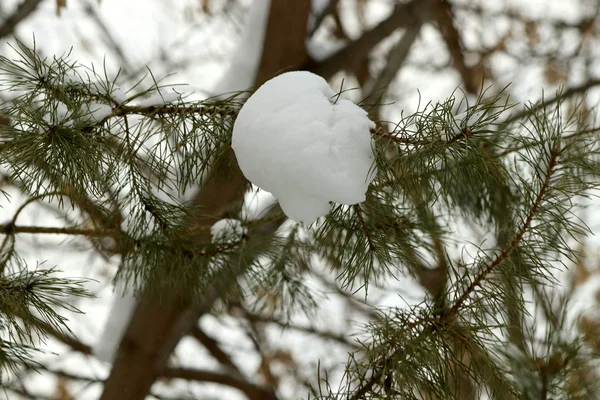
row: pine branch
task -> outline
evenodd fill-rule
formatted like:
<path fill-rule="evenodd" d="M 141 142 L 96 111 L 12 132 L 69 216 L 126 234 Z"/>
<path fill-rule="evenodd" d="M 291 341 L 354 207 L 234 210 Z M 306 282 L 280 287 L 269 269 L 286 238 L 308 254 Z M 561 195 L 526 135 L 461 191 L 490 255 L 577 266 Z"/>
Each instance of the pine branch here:
<path fill-rule="evenodd" d="M 104 121 L 108 120 L 112 116 L 123 116 L 135 114 L 146 116 L 167 115 L 184 115 L 188 114 L 207 115 L 217 115 L 235 117 L 240 109 L 225 106 L 221 106 L 217 104 L 212 105 L 208 104 L 202 104 L 200 105 L 171 105 L 149 106 L 136 106 L 124 105 L 115 107 L 111 116 L 105 118 Z"/>
<path fill-rule="evenodd" d="M 369 246 L 369 250 L 371 251 L 375 251 L 376 249 L 370 234 L 368 228 L 365 223 L 360 206 L 361 205 L 355 205 L 353 207 L 357 216 L 360 226 L 367 240 L 367 242 Z"/>
<path fill-rule="evenodd" d="M 558 163 L 557 158 L 560 153 L 560 149 L 555 146 L 551 151 L 548 167 L 545 173 L 545 177 L 525 219 L 521 227 L 511 241 L 495 259 L 475 277 L 471 283 L 448 310 L 445 314 L 445 318 L 450 318 L 455 315 L 477 287 L 481 285 L 487 276 L 497 267 L 509 258 L 510 254 L 517 248 L 525 234 L 530 228 L 535 217 L 550 186 L 550 181 Z"/>
<path fill-rule="evenodd" d="M 68 333 L 62 332 L 58 330 L 51 325 L 37 318 L 28 318 L 27 321 L 38 328 L 38 329 L 46 334 L 51 336 L 71 348 L 71 349 L 86 355 L 92 355 L 92 347 L 81 342 L 73 336 Z"/>
<path fill-rule="evenodd" d="M 512 147 L 509 147 L 502 151 L 495 153 L 495 157 L 501 158 L 506 156 L 509 154 L 529 149 L 536 146 L 539 146 L 539 142 L 534 140 L 533 141 L 516 146 Z M 564 135 L 561 138 L 563 141 L 568 142 L 572 139 L 577 139 L 600 132 L 600 127 L 597 128 L 583 129 L 577 131 L 570 134 Z"/>

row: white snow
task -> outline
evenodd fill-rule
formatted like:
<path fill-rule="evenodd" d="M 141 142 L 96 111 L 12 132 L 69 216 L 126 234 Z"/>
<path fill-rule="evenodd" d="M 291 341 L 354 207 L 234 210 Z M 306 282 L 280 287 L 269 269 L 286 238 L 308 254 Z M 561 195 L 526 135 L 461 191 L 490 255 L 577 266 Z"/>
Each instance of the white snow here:
<path fill-rule="evenodd" d="M 181 94 L 173 90 L 169 91 L 164 91 L 157 90 L 156 92 L 147 97 L 139 99 L 140 100 L 136 99 L 135 106 L 145 107 L 158 106 L 170 103 L 177 102 L 181 100 Z"/>
<path fill-rule="evenodd" d="M 240 221 L 236 219 L 222 219 L 213 224 L 210 230 L 212 237 L 212 243 L 226 243 L 231 241 L 236 240 L 246 233 L 246 229 L 242 225 Z"/>
<path fill-rule="evenodd" d="M 124 287 L 124 281 L 119 281 L 116 285 L 115 290 L 115 294 L 108 320 L 104 326 L 104 330 L 98 341 L 92 349 L 93 354 L 99 359 L 103 361 L 112 363 L 117 349 L 120 343 L 125 330 L 128 326 L 130 319 L 137 304 L 132 287 Z"/>
<path fill-rule="evenodd" d="M 323 13 L 329 4 L 330 0 L 312 0 L 311 5 L 311 13 L 309 17 L 307 29 L 308 32 L 312 32 L 314 30 L 317 17 Z"/>
<path fill-rule="evenodd" d="M 318 61 L 322 61 L 334 54 L 343 48 L 347 45 L 347 40 L 339 40 L 331 41 L 327 43 L 310 38 L 306 38 L 306 46 L 308 53 L 313 60 Z"/>
<path fill-rule="evenodd" d="M 216 85 L 212 92 L 216 95 L 247 90 L 253 84 L 261 57 L 268 16 L 268 12 L 270 8 L 270 0 L 254 0 L 249 15 L 241 41 L 226 72 Z"/>
<path fill-rule="evenodd" d="M 322 13 L 329 4 L 330 0 L 312 0 L 311 4 L 311 8 L 313 13 Z"/>
<path fill-rule="evenodd" d="M 97 122 L 102 120 L 112 114 L 112 107 L 108 105 L 95 102 L 91 103 L 83 106 L 81 111 L 83 115 L 83 120 L 91 122 Z"/>
<path fill-rule="evenodd" d="M 306 71 L 296 71 L 282 74 L 266 82 L 249 98 L 240 111 L 234 125 L 232 143 L 239 165 L 246 178 L 262 189 L 272 193 L 279 201 L 284 212 L 291 219 L 309 224 L 329 212 L 331 202 L 352 205 L 364 201 L 367 188 L 374 177 L 372 142 L 370 130 L 374 125 L 365 111 L 350 101 L 338 98 L 323 78 Z"/>
<path fill-rule="evenodd" d="M 50 103 L 50 107 L 46 113 L 43 117 L 44 121 L 49 125 L 57 125 L 72 126 L 72 121 L 68 118 L 70 118 L 69 111 L 68 107 L 63 103 L 59 101 L 55 101 L 57 102 Z"/>
<path fill-rule="evenodd" d="M 121 104 L 125 102 L 127 98 L 126 94 L 125 93 L 121 88 L 117 86 L 113 86 L 112 91 L 111 89 L 110 95 L 117 103 Z"/>
<path fill-rule="evenodd" d="M 81 76 L 77 73 L 75 69 L 71 70 L 67 70 L 64 75 L 64 83 L 71 86 L 83 86 L 83 81 Z"/>

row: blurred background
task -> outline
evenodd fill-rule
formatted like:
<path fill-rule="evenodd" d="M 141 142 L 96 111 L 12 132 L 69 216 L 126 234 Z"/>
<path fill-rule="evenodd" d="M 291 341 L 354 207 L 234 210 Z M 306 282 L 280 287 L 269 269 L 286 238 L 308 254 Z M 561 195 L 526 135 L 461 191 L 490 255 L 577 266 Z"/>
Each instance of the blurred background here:
<path fill-rule="evenodd" d="M 600 0 L 494 0 L 409 1 L 377 0 L 312 0 L 306 35 L 293 24 L 300 2 L 272 0 L 272 4 L 288 26 L 267 29 L 264 44 L 252 45 L 258 27 L 250 24 L 252 0 L 26 0 L 0 2 L 0 54 L 15 58 L 10 46 L 16 39 L 35 48 L 44 57 L 62 56 L 102 71 L 130 95 L 136 94 L 135 84 L 151 85 L 153 78 L 175 86 L 191 102 L 229 91 L 246 90 L 256 82 L 232 82 L 230 65 L 250 66 L 267 53 L 303 53 L 304 64 L 292 66 L 313 70 L 327 78 L 335 91 L 343 89 L 348 98 L 377 106 L 370 110 L 379 120 L 395 122 L 430 102 L 443 101 L 453 94 L 474 101 L 483 90 L 493 93 L 505 90 L 512 102 L 525 103 L 553 97 L 561 87 L 567 98 L 589 112 L 589 124 L 596 126 L 594 109 L 600 98 Z M 274 388 L 282 399 L 305 398 L 308 384 L 314 384 L 319 366 L 334 383 L 343 376 L 348 351 L 355 349 L 361 326 L 370 320 L 373 308 L 421 302 L 435 277 L 423 277 L 420 282 L 407 277 L 371 285 L 368 294 L 342 289 L 327 268 L 312 271 L 306 282 L 313 290 L 319 306 L 313 315 L 276 313 L 269 315 L 254 312 L 241 298 L 226 307 L 216 304 L 177 345 L 167 362 L 169 370 L 153 384 L 148 399 L 262 398 L 255 386 Z M 0 399 L 99 399 L 112 365 L 94 358 L 91 351 L 103 331 L 114 296 L 112 281 L 119 263 L 118 256 L 107 256 L 84 238 L 56 236 L 21 235 L 16 246 L 30 264 L 59 265 L 66 275 L 94 278 L 88 287 L 98 298 L 76 301 L 83 314 L 68 316 L 74 336 L 52 335 L 42 346 L 45 351 L 36 356 L 43 368 L 4 377 Z M 597 312 L 600 301 L 599 238 L 582 239 L 583 261 L 558 276 L 563 292 L 572 298 L 573 329 L 588 333 L 593 347 L 600 353 L 600 319 Z M 18 219 L 21 225 L 54 226 L 65 217 L 50 205 L 33 205 Z M 0 169 L 0 184 L 12 197 L 10 202 L 0 198 L 0 223 L 11 218 L 16 208 L 26 200 L 4 170 Z M 460 254 L 464 240 L 479 235 L 467 229 L 457 228 L 454 254 Z M 595 232 L 600 226 L 597 205 L 580 215 Z M 232 369 L 247 380 L 226 379 Z M 248 210 L 259 200 L 246 196 Z M 335 53 L 346 46 L 352 46 L 352 51 Z"/>

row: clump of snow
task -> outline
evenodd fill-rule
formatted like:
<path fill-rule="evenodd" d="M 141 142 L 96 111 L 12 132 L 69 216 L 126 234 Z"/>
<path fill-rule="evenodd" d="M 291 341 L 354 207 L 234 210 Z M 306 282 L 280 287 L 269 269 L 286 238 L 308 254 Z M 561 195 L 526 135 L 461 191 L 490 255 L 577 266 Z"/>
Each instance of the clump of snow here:
<path fill-rule="evenodd" d="M 51 103 L 48 111 L 43 117 L 45 122 L 50 125 L 60 125 L 71 126 L 73 122 L 69 120 L 69 109 L 63 102 L 58 101 L 54 103 Z"/>
<path fill-rule="evenodd" d="M 177 102 L 181 100 L 181 94 L 173 90 L 171 91 L 163 91 L 157 90 L 156 92 L 147 97 L 139 99 L 135 103 L 136 106 L 144 107 L 159 106 L 173 102 Z"/>
<path fill-rule="evenodd" d="M 112 107 L 108 105 L 96 102 L 92 102 L 92 103 L 81 106 L 81 112 L 83 115 L 82 119 L 88 122 L 96 122 L 101 121 L 105 118 L 112 114 Z"/>
<path fill-rule="evenodd" d="M 109 95 L 114 100 L 118 103 L 120 104 L 125 102 L 127 98 L 126 94 L 125 93 L 121 88 L 117 86 L 113 86 L 113 87 Z"/>
<path fill-rule="evenodd" d="M 242 172 L 253 184 L 271 193 L 278 199 L 285 214 L 293 220 L 310 224 L 330 211 L 330 202 L 352 205 L 364 201 L 367 188 L 374 177 L 372 141 L 370 131 L 374 126 L 364 110 L 348 100 L 338 98 L 323 78 L 306 71 L 297 71 L 282 74 L 266 82 L 250 97 L 240 111 L 234 125 L 232 145 Z"/>
<path fill-rule="evenodd" d="M 246 193 L 243 205 L 240 214 L 244 220 L 256 220 L 262 218 L 266 215 L 273 205 L 277 204 L 277 199 L 270 193 L 259 189 L 253 186 L 252 190 Z"/>
<path fill-rule="evenodd" d="M 240 238 L 242 236 L 246 233 L 246 229 L 242 225 L 240 221 L 236 219 L 222 219 L 213 224 L 210 230 L 212 237 L 212 243 L 219 244 L 226 243 L 234 239 Z"/>
<path fill-rule="evenodd" d="M 72 70 L 67 70 L 64 75 L 64 82 L 66 85 L 75 86 L 83 86 L 83 81 L 80 75 L 74 69 Z"/>

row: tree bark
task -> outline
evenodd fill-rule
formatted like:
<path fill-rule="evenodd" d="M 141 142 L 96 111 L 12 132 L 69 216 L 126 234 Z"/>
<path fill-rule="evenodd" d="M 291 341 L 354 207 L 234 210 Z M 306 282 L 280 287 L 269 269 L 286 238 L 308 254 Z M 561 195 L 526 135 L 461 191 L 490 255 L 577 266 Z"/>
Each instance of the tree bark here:
<path fill-rule="evenodd" d="M 175 301 L 171 304 L 160 305 L 152 294 L 145 293 L 140 300 L 121 342 L 110 374 L 106 381 L 101 400 L 115 400 L 120 399 L 143 400 L 149 392 L 153 383 L 164 369 L 167 358 L 183 335 L 187 333 L 202 313 L 211 309 L 214 299 L 210 299 L 210 304 L 188 305 L 187 307 L 177 306 L 181 302 Z M 254 83 L 259 84 L 282 72 L 295 69 L 306 63 L 308 58 L 305 43 L 307 24 L 311 6 L 310 0 L 304 0 L 291 2 L 284 0 L 271 0 L 270 9 L 262 56 Z M 230 171 L 214 174 L 203 187 L 193 202 L 201 212 L 190 223 L 198 235 L 194 240 L 197 244 L 210 240 L 209 228 L 213 223 L 229 214 L 231 210 L 238 210 L 247 187 L 247 183 L 235 160 L 233 152 L 229 152 L 228 159 L 220 165 L 229 165 Z M 223 181 L 224 176 L 230 177 L 227 182 Z"/>

